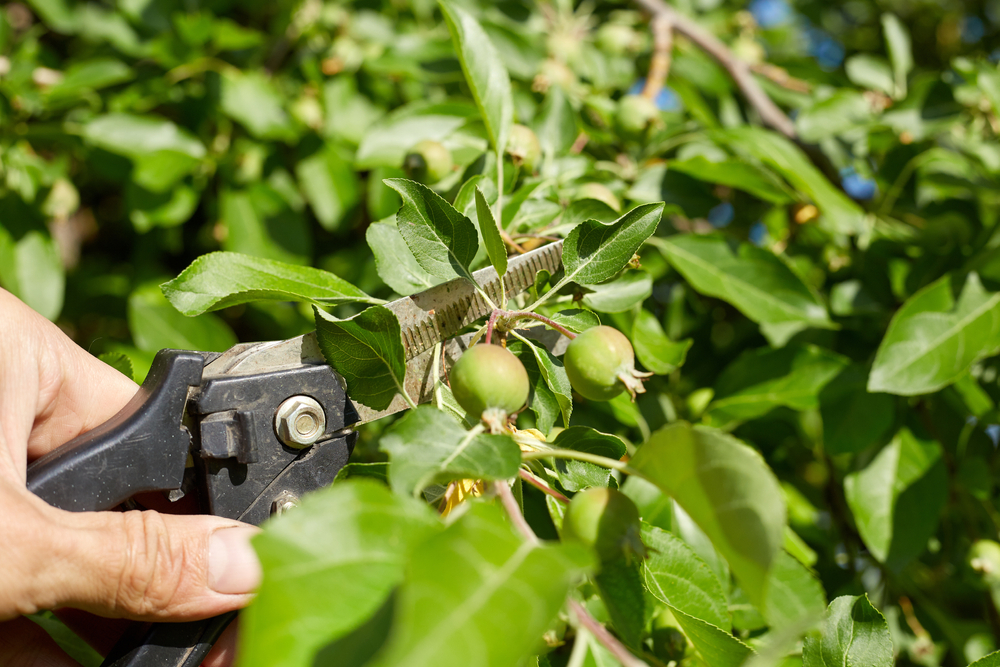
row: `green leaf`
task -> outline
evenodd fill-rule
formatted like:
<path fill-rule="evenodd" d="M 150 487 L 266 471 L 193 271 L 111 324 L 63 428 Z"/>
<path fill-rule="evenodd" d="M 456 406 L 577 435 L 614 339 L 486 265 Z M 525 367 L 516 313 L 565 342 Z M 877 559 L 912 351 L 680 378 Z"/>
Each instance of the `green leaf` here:
<path fill-rule="evenodd" d="M 107 364 L 130 379 L 134 380 L 133 366 L 131 361 L 128 356 L 120 352 L 107 352 L 99 355 L 98 359 Z"/>
<path fill-rule="evenodd" d="M 730 633 L 704 621 L 672 608 L 673 615 L 681 628 L 705 661 L 709 667 L 739 667 L 753 654 L 753 650 Z"/>
<path fill-rule="evenodd" d="M 927 541 L 936 531 L 939 517 L 948 499 L 948 476 L 941 446 L 935 441 L 918 439 L 910 430 L 904 428 L 864 469 L 848 474 L 844 480 L 845 495 L 861 536 L 872 555 L 896 572 L 926 549 Z"/>
<path fill-rule="evenodd" d="M 83 137 L 91 144 L 113 153 L 133 158 L 164 150 L 175 151 L 197 159 L 205 158 L 206 150 L 203 144 L 194 136 L 174 123 L 162 118 L 121 113 L 113 113 L 99 116 L 85 125 L 82 130 Z"/>
<path fill-rule="evenodd" d="M 475 190 L 475 199 L 480 232 L 491 263 L 499 276 L 504 276 L 507 271 L 507 254 L 506 247 L 500 235 L 499 229 L 489 205 L 478 186 Z"/>
<path fill-rule="evenodd" d="M 145 351 L 157 352 L 161 349 L 170 348 L 203 351 L 224 351 L 237 343 L 237 338 L 227 324 L 219 317 L 211 314 L 204 314 L 192 319 L 177 311 L 168 301 L 155 284 L 148 284 L 133 291 L 128 300 L 128 323 L 136 346 Z"/>
<path fill-rule="evenodd" d="M 37 227 L 26 225 L 20 228 L 25 221 L 4 220 L 0 227 L 0 284 L 37 312 L 51 320 L 55 320 L 63 308 L 65 288 L 65 273 L 56 244 L 48 233 L 44 232 L 40 222 Z"/>
<path fill-rule="evenodd" d="M 769 581 L 763 610 L 763 615 L 771 629 L 779 631 L 788 628 L 793 629 L 812 619 L 818 620 L 822 617 L 827 605 L 824 591 L 820 582 L 813 573 L 786 551 L 782 551 L 776 560 Z"/>
<path fill-rule="evenodd" d="M 355 167 L 360 170 L 375 167 L 401 167 L 408 150 L 422 140 L 442 141 L 467 124 L 477 113 L 476 107 L 468 102 L 456 100 L 442 103 L 415 102 L 399 108 L 369 126 L 359 146 L 355 159 Z"/>
<path fill-rule="evenodd" d="M 396 493 L 417 495 L 426 487 L 435 483 L 445 483 L 458 479 L 509 479 L 516 476 L 521 462 L 519 446 L 508 435 L 477 434 L 467 430 L 454 418 L 432 406 L 419 406 L 394 423 L 381 438 L 380 447 L 389 454 L 391 461 L 389 477 L 392 488 Z"/>
<path fill-rule="evenodd" d="M 716 161 L 709 161 L 704 155 L 697 155 L 686 159 L 671 161 L 668 169 L 677 171 L 702 181 L 719 184 L 742 190 L 762 200 L 776 204 L 785 204 L 793 201 L 786 186 L 769 172 L 759 167 L 738 159 L 727 159 Z"/>
<path fill-rule="evenodd" d="M 878 349 L 868 381 L 868 391 L 890 393 L 909 396 L 934 392 L 958 380 L 980 359 L 996 354 L 1000 346 L 1000 292 L 987 292 L 976 273 L 970 273 L 956 303 L 952 293 L 951 275 L 946 275 L 910 297 L 895 314 Z"/>
<path fill-rule="evenodd" d="M 642 520 L 652 526 L 669 531 L 672 526 L 673 501 L 655 485 L 640 476 L 628 476 L 620 490 L 631 499 L 639 509 Z M 649 544 L 643 537 L 644 544 Z"/>
<path fill-rule="evenodd" d="M 808 159 L 801 149 L 787 139 L 772 131 L 750 126 L 744 126 L 727 129 L 710 131 L 709 136 L 738 152 L 760 161 L 775 170 L 795 188 L 810 198 L 823 215 L 819 225 L 832 232 L 842 234 L 861 234 L 866 232 L 869 226 L 862 209 L 829 181 Z"/>
<path fill-rule="evenodd" d="M 914 65 L 910 35 L 908 31 L 898 17 L 890 13 L 886 13 L 881 16 L 881 21 L 894 76 L 895 88 L 893 95 L 896 99 L 902 99 L 906 97 L 907 91 L 907 77 Z"/>
<path fill-rule="evenodd" d="M 600 317 L 595 313 L 588 310 L 574 308 L 557 312 L 551 315 L 551 319 L 567 329 L 575 333 L 580 333 L 586 330 L 601 325 Z"/>
<path fill-rule="evenodd" d="M 528 404 L 536 419 L 536 428 L 544 434 L 548 434 L 555 424 L 561 413 L 560 408 L 560 400 L 550 388 L 539 368 L 534 351 L 528 349 L 527 345 L 517 340 L 509 341 L 508 349 L 517 356 L 524 366 L 529 378 L 530 390 Z"/>
<path fill-rule="evenodd" d="M 1000 667 L 1000 650 L 989 654 L 977 660 L 969 665 L 969 667 Z"/>
<path fill-rule="evenodd" d="M 848 59 L 845 63 L 845 70 L 851 82 L 861 87 L 878 91 L 888 94 L 893 94 L 895 87 L 895 83 L 892 70 L 887 62 L 883 58 L 867 54 L 858 54 Z"/>
<path fill-rule="evenodd" d="M 589 307 L 600 312 L 615 313 L 628 311 L 640 304 L 652 294 L 653 286 L 652 277 L 645 271 L 636 271 L 630 270 L 614 280 L 598 285 L 588 286 L 589 292 L 584 295 L 583 303 Z"/>
<path fill-rule="evenodd" d="M 571 426 L 558 434 L 552 443 L 552 447 L 590 453 L 618 461 L 626 452 L 626 447 L 623 441 L 616 436 L 600 432 L 592 428 L 584 426 Z M 581 461 L 556 459 L 555 468 L 560 484 L 568 491 L 574 492 L 591 487 L 607 487 L 611 470 L 594 464 Z"/>
<path fill-rule="evenodd" d="M 634 320 L 631 339 L 634 347 L 636 356 L 642 365 L 648 370 L 657 374 L 663 375 L 671 373 L 682 365 L 693 342 L 692 338 L 676 342 L 669 339 L 655 315 L 645 309 L 641 309 Z"/>
<path fill-rule="evenodd" d="M 419 265 L 435 279 L 442 282 L 462 276 L 475 284 L 469 267 L 478 249 L 478 235 L 472 222 L 434 191 L 416 182 L 403 179 L 387 179 L 385 183 L 401 194 L 403 205 L 397 215 L 397 228 Z"/>
<path fill-rule="evenodd" d="M 711 428 L 676 422 L 655 432 L 630 461 L 631 466 L 666 493 L 671 495 L 709 538 L 716 549 L 728 562 L 733 572 L 753 603 L 759 605 L 764 602 L 769 574 L 782 546 L 785 521 L 785 507 L 782 494 L 774 475 L 757 452 L 735 438 Z"/>
<path fill-rule="evenodd" d="M 645 623 L 645 604 L 641 565 L 639 559 L 621 557 L 610 562 L 602 563 L 600 570 L 594 577 L 594 581 L 611 618 L 612 624 L 617 633 L 630 648 L 637 649 L 641 646 L 641 639 Z"/>
<path fill-rule="evenodd" d="M 435 285 L 437 281 L 418 264 L 395 225 L 388 222 L 376 222 L 369 226 L 366 232 L 366 240 L 374 256 L 377 271 L 381 279 L 398 294 L 408 296 L 427 289 Z"/>
<path fill-rule="evenodd" d="M 74 661 L 82 667 L 100 667 L 103 661 L 102 656 L 50 611 L 42 611 L 25 617 L 40 626 L 62 650 L 66 652 Z"/>
<path fill-rule="evenodd" d="M 721 428 L 761 416 L 782 405 L 800 411 L 818 408 L 820 391 L 848 365 L 849 359 L 825 349 L 810 345 L 792 345 L 777 350 L 766 348 L 747 351 L 721 372 L 715 387 L 715 396 L 704 417 L 706 423 Z"/>
<path fill-rule="evenodd" d="M 566 237 L 563 248 L 563 263 L 566 280 L 589 285 L 603 282 L 613 277 L 627 265 L 641 245 L 657 229 L 664 207 L 663 203 L 639 205 L 609 225 L 596 220 L 588 220 L 575 227 Z"/>
<path fill-rule="evenodd" d="M 346 381 L 350 398 L 375 410 L 382 410 L 389 406 L 396 394 L 404 392 L 404 383 L 406 367 L 404 350 L 399 322 L 393 312 L 383 306 L 372 306 L 351 318 L 340 321 L 314 306 L 319 346 L 326 360 Z"/>
<path fill-rule="evenodd" d="M 125 200 L 129 209 L 129 218 L 138 233 L 145 233 L 156 227 L 174 227 L 182 224 L 188 220 L 196 209 L 199 201 L 199 193 L 192 188 L 185 185 L 169 187 L 163 192 L 149 191 L 135 183 L 128 183 Z"/>
<path fill-rule="evenodd" d="M 48 89 L 47 94 L 50 103 L 57 100 L 80 96 L 92 91 L 123 82 L 133 78 L 134 74 L 130 68 L 119 60 L 104 57 L 91 59 L 75 63 L 66 70 L 63 79 Z"/>
<path fill-rule="evenodd" d="M 515 332 L 513 335 L 529 348 L 534 357 L 541 375 L 556 401 L 563 417 L 565 426 L 569 426 L 573 407 L 572 394 L 572 388 L 561 360 L 552 355 L 546 348 L 535 345 Z"/>
<path fill-rule="evenodd" d="M 696 555 L 686 543 L 671 533 L 644 523 L 642 534 L 642 540 L 649 554 L 643 565 L 643 572 L 646 588 L 654 597 L 671 607 L 719 628 L 730 628 L 732 623 L 728 609 L 726 596 L 716 575 L 702 559 Z"/>
<path fill-rule="evenodd" d="M 495 151 L 501 152 L 505 149 L 514 115 L 513 97 L 509 75 L 493 44 L 476 19 L 447 0 L 440 0 L 439 5 L 449 29 L 463 73 L 478 107 Z"/>
<path fill-rule="evenodd" d="M 847 453 L 858 453 L 879 442 L 888 434 L 895 421 L 896 399 L 884 393 L 870 393 L 866 390 L 867 368 L 854 364 L 845 369 L 822 389 L 819 395 L 820 409 L 823 425 L 823 445 L 826 452 L 832 455 Z"/>
<path fill-rule="evenodd" d="M 373 661 L 372 667 L 403 665 L 418 667 L 448 665 L 476 665 L 494 667 L 513 665 L 531 653 L 541 636 L 563 604 L 569 590 L 590 566 L 589 555 L 576 545 L 543 545 L 527 542 L 516 536 L 498 507 L 474 502 L 466 513 L 442 533 L 423 542 L 413 553 L 399 596 L 393 630 L 387 648 Z"/>
<path fill-rule="evenodd" d="M 425 503 L 394 494 L 383 485 L 371 480 L 348 480 L 312 494 L 293 512 L 267 524 L 264 533 L 253 541 L 266 575 L 252 605 L 241 614 L 241 661 L 248 666 L 289 667 L 311 664 L 313 655 L 320 647 L 357 627 L 376 611 L 403 579 L 410 552 L 419 543 L 443 527 Z"/>
<path fill-rule="evenodd" d="M 173 150 L 162 150 L 135 156 L 135 167 L 131 176 L 135 183 L 145 189 L 155 193 L 162 193 L 174 187 L 188 174 L 197 168 L 201 161 L 185 153 Z"/>
<path fill-rule="evenodd" d="M 773 327 L 784 327 L 783 335 L 770 337 L 772 345 L 783 344 L 796 328 L 800 330 L 808 327 L 833 328 L 825 307 L 818 296 L 780 259 L 769 251 L 744 243 L 734 248 L 721 236 L 676 235 L 666 238 L 654 238 L 649 241 L 664 253 L 670 262 L 696 290 L 704 294 L 725 300 L 755 322 Z"/>
<path fill-rule="evenodd" d="M 840 90 L 829 97 L 815 102 L 801 111 L 796 118 L 796 128 L 805 141 L 817 142 L 847 132 L 870 121 L 872 117 L 871 105 L 861 92 L 850 90 Z M 851 65 L 865 56 L 855 56 L 848 60 L 847 69 L 851 73 Z"/>
<path fill-rule="evenodd" d="M 569 150 L 577 136 L 577 119 L 567 95 L 559 85 L 554 85 L 549 88 L 544 101 L 534 122 L 533 127 L 544 155 L 550 159 Z"/>
<path fill-rule="evenodd" d="M 245 73 L 235 70 L 228 70 L 221 75 L 220 106 L 221 110 L 232 119 L 240 123 L 254 136 L 261 139 L 288 139 L 295 135 L 290 120 L 283 107 L 282 97 L 272 82 L 260 71 L 250 71 Z"/>
<path fill-rule="evenodd" d="M 296 164 L 296 176 L 313 211 L 322 226 L 329 231 L 338 231 L 347 225 L 346 217 L 360 202 L 361 194 L 358 180 L 350 163 L 334 145 L 328 146 Z"/>
<path fill-rule="evenodd" d="M 876 667 L 890 667 L 894 664 L 893 655 L 893 646 L 888 626 L 884 617 L 871 604 L 866 596 L 840 596 L 830 603 L 825 621 L 819 630 L 812 631 L 806 637 L 802 648 L 803 667 L 826 667 L 833 665 Z"/>
<path fill-rule="evenodd" d="M 280 301 L 302 301 L 328 306 L 357 302 L 374 303 L 380 302 L 336 275 L 322 270 L 228 252 L 216 252 L 200 256 L 176 278 L 163 284 L 161 288 L 172 305 L 185 315 L 192 316 L 238 304 L 265 300 Z"/>
<path fill-rule="evenodd" d="M 293 209 L 277 190 L 265 183 L 258 182 L 245 191 L 224 190 L 220 198 L 221 217 L 225 227 L 224 250 L 288 263 L 305 264 L 311 255 L 311 233 L 307 222 L 302 214 Z"/>

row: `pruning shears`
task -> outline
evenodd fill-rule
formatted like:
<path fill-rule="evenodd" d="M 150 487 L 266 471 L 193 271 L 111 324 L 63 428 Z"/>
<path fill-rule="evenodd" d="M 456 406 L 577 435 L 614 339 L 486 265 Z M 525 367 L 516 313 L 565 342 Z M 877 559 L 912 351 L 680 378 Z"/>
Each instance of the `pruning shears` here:
<path fill-rule="evenodd" d="M 270 517 L 296 506 L 305 494 L 331 484 L 347 463 L 357 437 L 357 426 L 406 409 L 407 403 L 400 395 L 384 410 L 376 411 L 350 400 L 344 380 L 326 363 L 314 332 L 284 341 L 239 344 L 222 353 L 161 349 L 135 398 L 110 420 L 33 462 L 27 469 L 27 488 L 52 505 L 70 511 L 102 511 L 130 505 L 137 493 L 162 492 L 172 501 L 192 495 L 200 511 L 258 525 Z M 470 324 L 491 313 L 492 307 L 468 280 L 460 278 L 385 305 L 399 319 L 406 362 L 405 390 L 418 404 L 432 400 L 444 359 L 453 363 L 469 344 L 472 334 L 458 335 Z M 236 612 L 201 621 L 178 623 L 134 624 L 106 658 L 102 667 L 198 667 Z M 494 303 L 500 303 L 501 284 L 509 297 L 531 288 L 539 271 L 554 273 L 561 267 L 562 242 L 556 242 L 510 259 L 503 283 L 491 267 L 473 273 L 477 283 Z"/>

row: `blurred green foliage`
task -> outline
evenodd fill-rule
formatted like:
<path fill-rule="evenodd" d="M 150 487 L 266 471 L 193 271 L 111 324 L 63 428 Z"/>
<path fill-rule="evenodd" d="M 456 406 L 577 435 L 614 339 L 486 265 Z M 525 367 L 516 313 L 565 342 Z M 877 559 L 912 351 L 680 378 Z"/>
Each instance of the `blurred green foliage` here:
<path fill-rule="evenodd" d="M 638 402 L 581 403 L 572 421 L 623 437 L 633 451 L 660 427 L 679 418 L 721 426 L 758 448 L 780 480 L 790 516 L 785 549 L 813 568 L 828 597 L 866 594 L 888 619 L 899 664 L 964 665 L 994 649 L 1000 618 L 986 588 L 965 560 L 971 543 L 1000 531 L 997 502 L 998 375 L 996 327 L 976 320 L 975 347 L 931 351 L 954 364 L 944 370 L 912 368 L 914 333 L 972 312 L 994 319 L 1000 278 L 997 229 L 1000 185 L 1000 1 L 925 0 L 823 2 L 680 0 L 674 5 L 709 29 L 754 67 L 767 93 L 790 113 L 804 149 L 760 127 L 760 117 L 721 67 L 687 39 L 677 38 L 668 81 L 650 125 L 622 117 L 620 99 L 641 89 L 652 56 L 648 20 L 627 2 L 468 2 L 511 74 L 514 119 L 536 131 L 543 153 L 536 177 L 506 157 L 503 227 L 519 239 L 564 235 L 585 219 L 614 220 L 619 207 L 666 200 L 668 211 L 642 257 L 643 271 L 575 291 L 581 302 L 634 337 L 641 364 L 660 373 Z M 236 342 L 290 337 L 314 328 L 310 307 L 290 302 L 244 303 L 190 318 L 177 311 L 158 288 L 204 253 L 221 250 L 328 270 L 378 299 L 419 291 L 434 282 L 409 263 L 392 220 L 401 199 L 382 179 L 404 177 L 404 157 L 420 140 L 437 140 L 450 150 L 454 168 L 432 187 L 473 219 L 476 184 L 492 205 L 499 194 L 488 148 L 493 137 L 474 103 L 440 11 L 431 0 L 258 2 L 123 0 L 116 3 L 33 0 L 5 4 L 0 13 L 0 282 L 94 353 L 124 353 L 141 380 L 155 351 L 167 347 L 222 351 Z M 763 618 L 735 588 L 727 593 L 736 635 L 753 643 L 778 614 Z M 377 424 L 358 447 L 357 461 L 380 460 Z M 635 486 L 630 491 L 651 524 L 657 500 Z M 728 567 L 706 543 L 700 553 L 729 582 Z M 696 540 L 667 515 L 660 526 Z M 545 421 L 538 412 L 522 416 L 522 427 Z M 360 311 L 357 305 L 337 305 L 340 317 Z M 863 611 L 864 598 L 843 598 Z"/>

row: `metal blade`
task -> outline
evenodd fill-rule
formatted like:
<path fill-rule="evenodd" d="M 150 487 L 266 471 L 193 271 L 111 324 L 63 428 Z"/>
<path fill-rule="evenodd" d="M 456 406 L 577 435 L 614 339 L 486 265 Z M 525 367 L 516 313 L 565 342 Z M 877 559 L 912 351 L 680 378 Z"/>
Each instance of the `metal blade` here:
<path fill-rule="evenodd" d="M 460 278 L 408 297 L 401 298 L 386 305 L 399 319 L 407 363 L 405 385 L 408 394 L 418 403 L 431 402 L 436 378 L 434 368 L 441 374 L 452 365 L 467 347 L 472 334 L 454 338 L 464 327 L 491 313 L 491 308 L 468 281 Z M 206 366 L 204 377 L 258 373 L 301 365 L 326 363 L 318 344 L 314 331 L 286 341 L 240 344 L 230 349 Z M 533 285 L 537 272 L 543 269 L 553 273 L 561 267 L 562 240 L 509 259 L 504 284 L 508 297 L 515 296 Z M 499 306 L 500 282 L 494 269 L 489 267 L 473 273 L 477 282 L 495 303 Z M 386 410 L 375 411 L 360 404 L 356 405 L 362 422 L 368 422 L 407 409 L 407 403 L 398 395 Z M 433 349 L 438 342 L 444 342 L 441 360 L 434 360 Z"/>
<path fill-rule="evenodd" d="M 396 300 L 386 306 L 396 314 L 400 323 L 407 360 L 413 358 L 437 343 L 452 337 L 471 323 L 491 313 L 492 309 L 467 280 L 457 279 L 413 295 Z M 508 297 L 518 294 L 533 285 L 537 272 L 543 269 L 553 273 L 561 266 L 562 240 L 508 260 L 508 270 L 503 283 Z M 495 304 L 500 305 L 500 282 L 494 269 L 489 267 L 473 273 L 477 282 Z"/>

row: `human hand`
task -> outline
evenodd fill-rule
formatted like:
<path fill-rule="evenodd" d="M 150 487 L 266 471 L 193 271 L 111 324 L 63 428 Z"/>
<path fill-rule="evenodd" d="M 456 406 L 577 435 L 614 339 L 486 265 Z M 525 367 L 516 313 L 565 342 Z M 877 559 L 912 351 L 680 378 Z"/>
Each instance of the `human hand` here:
<path fill-rule="evenodd" d="M 137 385 L 75 345 L 61 330 L 0 288 L 0 536 L 0 665 L 75 666 L 35 623 L 18 617 L 45 609 L 73 608 L 90 614 L 73 613 L 74 627 L 100 650 L 107 651 L 123 630 L 122 624 L 104 619 L 124 618 L 147 621 L 190 621 L 209 617 L 246 606 L 260 581 L 261 569 L 249 541 L 258 529 L 232 520 L 211 516 L 177 516 L 150 511 L 70 513 L 50 506 L 25 489 L 27 463 L 111 418 L 133 397 Z M 231 627 L 204 665 L 218 667 L 231 663 L 235 633 Z"/>

